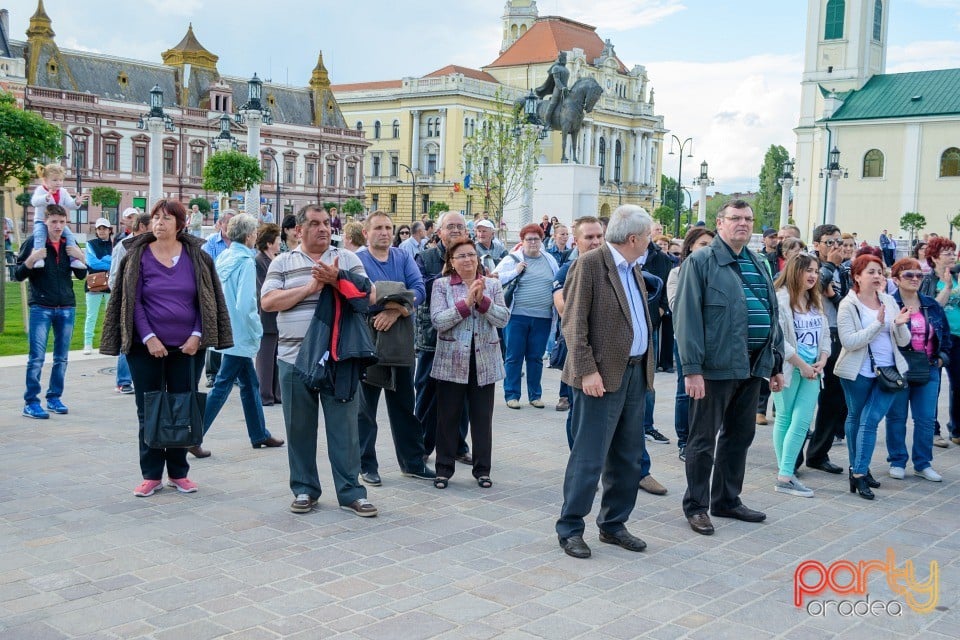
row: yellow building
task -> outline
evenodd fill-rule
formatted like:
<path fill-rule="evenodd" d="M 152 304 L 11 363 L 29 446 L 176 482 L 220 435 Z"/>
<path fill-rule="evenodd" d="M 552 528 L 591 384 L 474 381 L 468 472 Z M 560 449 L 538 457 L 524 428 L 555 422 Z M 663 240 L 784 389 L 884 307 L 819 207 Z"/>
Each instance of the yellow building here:
<path fill-rule="evenodd" d="M 433 202 L 445 202 L 452 210 L 470 214 L 493 208 L 479 189 L 464 189 L 465 168 L 463 157 L 464 142 L 480 126 L 486 114 L 497 112 L 497 99 L 513 102 L 544 82 L 547 72 L 561 51 L 566 52 L 571 85 L 580 77 L 593 76 L 605 91 L 593 112 L 587 115 L 581 135 L 579 154 L 582 163 L 601 166 L 600 205 L 596 214 L 607 215 L 619 202 L 640 204 L 651 210 L 659 191 L 664 119 L 654 113 L 654 98 L 645 69 L 638 64 L 629 70 L 616 55 L 611 40 L 602 41 L 592 26 L 557 16 L 539 17 L 535 0 L 508 0 L 503 18 L 503 39 L 499 58 L 480 69 L 448 65 L 421 77 L 331 86 L 348 125 L 364 131 L 369 146 L 363 163 L 367 207 L 394 212 L 398 220 L 420 219 Z M 559 163 L 562 151 L 559 132 L 552 132 L 542 145 L 540 163 Z"/>

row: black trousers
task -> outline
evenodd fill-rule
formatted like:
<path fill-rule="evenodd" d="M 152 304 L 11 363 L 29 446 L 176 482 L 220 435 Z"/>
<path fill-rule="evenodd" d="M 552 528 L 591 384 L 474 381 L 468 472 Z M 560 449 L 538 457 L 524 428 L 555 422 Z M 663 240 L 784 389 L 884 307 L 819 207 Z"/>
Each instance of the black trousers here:
<path fill-rule="evenodd" d="M 205 362 L 206 377 L 211 380 L 215 379 L 219 371 L 221 365 L 222 357 L 221 353 L 210 349 L 206 354 L 206 364 Z"/>
<path fill-rule="evenodd" d="M 471 348 L 470 370 L 469 379 L 467 384 L 436 380 L 437 394 L 436 455 L 436 476 L 449 478 L 453 476 L 455 468 L 455 460 L 461 435 L 460 430 L 465 400 L 468 404 L 467 411 L 469 415 L 471 442 L 473 453 L 473 477 L 489 476 L 491 467 L 492 435 L 492 418 L 496 384 L 481 386 L 477 385 L 475 357 Z"/>
<path fill-rule="evenodd" d="M 831 354 L 824 369 L 823 385 L 818 398 L 818 407 L 813 434 L 807 445 L 806 454 L 806 462 L 808 466 L 815 467 L 829 461 L 829 451 L 835 437 L 844 437 L 847 408 L 844 394 L 839 379 L 834 372 L 836 362 L 842 348 L 836 328 L 831 327 Z M 798 456 L 797 467 L 804 463 L 804 454 L 802 449 Z"/>
<path fill-rule="evenodd" d="M 658 365 L 661 369 L 666 370 L 674 368 L 673 359 L 674 327 L 673 328 L 672 315 L 668 315 L 661 316 L 660 323 Z"/>
<path fill-rule="evenodd" d="M 203 375 L 204 357 L 204 350 L 200 350 L 193 356 L 184 355 L 177 347 L 167 347 L 168 356 L 162 359 L 151 356 L 145 346 L 135 342 L 127 358 L 134 385 L 139 428 L 139 452 L 142 477 L 147 480 L 161 480 L 165 466 L 169 478 L 179 479 L 187 477 L 189 469 L 187 461 L 187 448 L 153 449 L 145 445 L 143 428 L 144 410 L 144 393 L 161 390 L 161 376 L 165 374 L 166 390 L 170 392 L 196 391 L 198 379 Z"/>
<path fill-rule="evenodd" d="M 279 372 L 277 364 L 278 334 L 266 334 L 262 336 L 260 348 L 255 359 L 255 366 L 259 382 L 261 403 L 265 406 L 281 403 L 281 397 L 279 379 Z"/>
<path fill-rule="evenodd" d="M 437 380 L 430 376 L 435 355 L 435 351 L 422 351 L 418 352 L 414 385 L 416 393 L 415 413 L 422 426 L 424 433 L 424 442 L 425 456 L 434 451 L 436 442 L 437 408 Z M 468 411 L 461 411 L 460 425 L 460 434 L 457 455 L 465 455 L 469 450 L 466 440 L 468 429 Z"/>
<path fill-rule="evenodd" d="M 424 434 L 420 423 L 414 414 L 414 395 L 413 367 L 395 367 L 395 390 L 385 390 L 379 387 L 364 383 L 360 383 L 358 426 L 361 457 L 361 473 L 378 472 L 378 462 L 376 454 L 377 422 L 377 412 L 381 391 L 385 396 L 390 428 L 399 465 L 402 472 L 416 472 L 424 470 Z"/>
<path fill-rule="evenodd" d="M 683 511 L 687 517 L 708 511 L 708 506 L 712 511 L 733 509 L 741 504 L 739 497 L 743 484 L 747 451 L 755 435 L 755 412 L 761 385 L 767 383 L 763 378 L 753 377 L 742 380 L 705 380 L 705 398 L 690 401 L 689 434 L 686 447 L 686 465 L 687 489 L 683 499 Z"/>

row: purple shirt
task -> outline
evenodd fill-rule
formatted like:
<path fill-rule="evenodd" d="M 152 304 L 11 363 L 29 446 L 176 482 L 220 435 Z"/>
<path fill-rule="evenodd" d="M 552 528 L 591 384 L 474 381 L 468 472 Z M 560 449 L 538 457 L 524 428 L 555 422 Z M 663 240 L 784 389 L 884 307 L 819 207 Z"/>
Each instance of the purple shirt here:
<path fill-rule="evenodd" d="M 143 253 L 141 261 L 141 276 L 137 288 L 134 312 L 135 327 L 141 340 L 153 334 L 166 346 L 180 347 L 194 333 L 199 334 L 201 329 L 195 271 L 184 247 L 174 267 L 169 268 L 160 263 L 148 247 Z"/>

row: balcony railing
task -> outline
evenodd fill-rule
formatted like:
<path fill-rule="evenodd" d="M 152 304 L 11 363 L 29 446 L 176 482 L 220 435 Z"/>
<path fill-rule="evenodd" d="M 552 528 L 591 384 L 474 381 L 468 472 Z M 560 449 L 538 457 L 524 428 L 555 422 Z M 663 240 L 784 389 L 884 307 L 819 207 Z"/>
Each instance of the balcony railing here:
<path fill-rule="evenodd" d="M 89 104 L 96 104 L 98 100 L 97 96 L 90 94 L 34 87 L 27 87 L 27 95 L 32 97 L 66 101 L 71 101 Z"/>

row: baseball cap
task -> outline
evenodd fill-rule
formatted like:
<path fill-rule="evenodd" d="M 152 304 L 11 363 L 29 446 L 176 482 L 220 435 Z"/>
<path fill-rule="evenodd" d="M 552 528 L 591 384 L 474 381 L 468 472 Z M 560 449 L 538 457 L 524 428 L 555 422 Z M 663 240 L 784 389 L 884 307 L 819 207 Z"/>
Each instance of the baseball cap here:
<path fill-rule="evenodd" d="M 771 228 L 767 228 L 763 233 L 763 237 L 765 238 L 769 237 L 776 236 L 778 235 L 777 231 Z"/>
<path fill-rule="evenodd" d="M 101 217 L 96 220 L 95 224 L 95 228 L 104 227 L 111 228 L 112 226 L 109 220 Z"/>
<path fill-rule="evenodd" d="M 140 213 L 139 209 L 133 207 L 129 207 L 123 211 L 122 216 L 124 218 L 132 217 L 137 215 Z"/>
<path fill-rule="evenodd" d="M 486 227 L 491 229 L 495 229 L 495 225 L 492 221 L 485 219 L 480 219 L 476 224 L 477 227 Z"/>

